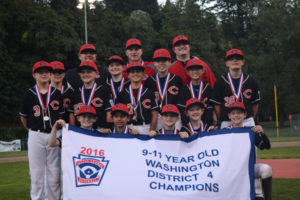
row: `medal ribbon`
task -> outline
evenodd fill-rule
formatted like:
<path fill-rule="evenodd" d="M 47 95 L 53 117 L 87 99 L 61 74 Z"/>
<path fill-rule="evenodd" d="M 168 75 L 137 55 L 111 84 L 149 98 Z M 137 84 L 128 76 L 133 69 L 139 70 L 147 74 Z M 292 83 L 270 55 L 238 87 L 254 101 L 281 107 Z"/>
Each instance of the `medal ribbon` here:
<path fill-rule="evenodd" d="M 191 133 L 193 134 L 195 131 L 192 124 L 191 123 L 190 121 L 188 124 L 188 128 L 189 127 Z M 204 126 L 201 120 L 200 127 L 200 131 L 203 132 L 204 130 Z"/>
<path fill-rule="evenodd" d="M 197 99 L 199 99 L 201 102 L 203 87 L 203 83 L 204 82 L 200 81 L 199 88 L 199 93 Z M 195 95 L 195 94 L 192 82 L 191 80 L 190 85 L 190 91 L 192 98 L 196 98 Z"/>
<path fill-rule="evenodd" d="M 64 94 L 64 86 L 62 85 L 60 90 L 62 95 Z"/>
<path fill-rule="evenodd" d="M 123 134 L 128 134 L 129 130 L 127 126 L 126 126 L 123 132 Z M 114 127 L 113 133 L 116 133 L 116 129 Z"/>
<path fill-rule="evenodd" d="M 84 104 L 85 105 L 90 105 L 91 101 L 93 98 L 97 84 L 96 85 L 95 81 L 89 95 L 88 101 L 86 104 L 85 100 L 84 89 L 85 91 L 84 85 L 82 86 L 81 93 L 81 97 L 82 101 Z"/>
<path fill-rule="evenodd" d="M 115 90 L 114 84 L 112 79 L 110 80 L 111 90 L 115 101 L 115 99 L 116 99 L 118 94 L 123 90 L 124 84 L 124 78 L 122 77 L 120 85 L 118 89 L 118 93 L 116 93 L 116 88 Z"/>
<path fill-rule="evenodd" d="M 227 76 L 229 81 L 229 82 L 231 90 L 236 99 L 236 101 L 240 101 L 239 100 L 242 90 L 244 78 L 243 73 L 241 73 L 239 83 L 239 85 L 236 91 L 234 84 L 233 85 L 233 81 L 230 73 L 229 71 Z"/>
<path fill-rule="evenodd" d="M 44 111 L 45 115 L 47 113 L 46 111 L 51 98 L 51 84 L 49 84 L 47 94 L 46 104 L 45 105 L 42 99 L 38 85 L 35 85 L 35 90 L 37 94 L 37 98 L 39 102 L 39 103 Z"/>
<path fill-rule="evenodd" d="M 170 74 L 168 71 L 167 77 L 164 83 L 163 88 L 161 88 L 161 84 L 160 82 L 158 72 L 156 75 L 156 82 L 158 90 L 160 96 L 161 104 L 162 104 L 165 98 L 167 89 L 168 87 L 169 82 L 170 78 Z"/>
<path fill-rule="evenodd" d="M 137 99 L 136 103 L 135 100 L 133 90 L 130 84 L 129 87 L 129 93 L 131 104 L 133 105 L 134 113 L 136 113 L 136 111 L 138 107 L 138 106 L 141 96 L 143 89 L 143 85 L 141 84 L 139 88 Z"/>
<path fill-rule="evenodd" d="M 175 128 L 174 127 L 173 134 L 176 135 L 178 134 L 178 130 Z M 161 134 L 164 135 L 165 135 L 165 128 L 162 128 L 161 130 Z"/>

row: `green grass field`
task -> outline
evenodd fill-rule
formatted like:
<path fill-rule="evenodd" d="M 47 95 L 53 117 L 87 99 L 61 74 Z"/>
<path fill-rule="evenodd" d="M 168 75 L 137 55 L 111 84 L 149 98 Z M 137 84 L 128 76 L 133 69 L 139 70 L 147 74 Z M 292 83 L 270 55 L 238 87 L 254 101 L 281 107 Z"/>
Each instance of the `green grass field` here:
<path fill-rule="evenodd" d="M 1 177 L 0 182 L 0 200 L 20 200 L 29 199 L 30 182 L 28 168 L 28 162 L 18 162 L 16 163 L 8 163 L 0 164 Z M 300 195 L 300 179 L 273 179 L 273 200 L 295 200 L 299 199 Z"/>

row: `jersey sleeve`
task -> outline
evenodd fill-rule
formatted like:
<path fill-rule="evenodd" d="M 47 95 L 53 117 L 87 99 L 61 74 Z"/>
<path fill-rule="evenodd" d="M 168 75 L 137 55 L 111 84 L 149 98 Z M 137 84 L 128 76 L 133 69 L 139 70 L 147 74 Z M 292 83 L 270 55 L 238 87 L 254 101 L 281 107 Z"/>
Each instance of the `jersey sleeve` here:
<path fill-rule="evenodd" d="M 151 106 L 151 110 L 154 110 L 159 111 L 159 107 L 157 101 L 155 97 L 154 92 L 151 91 L 153 90 L 149 90 L 150 92 Z"/>
<path fill-rule="evenodd" d="M 24 94 L 20 110 L 19 115 L 23 117 L 28 117 L 29 112 L 28 108 L 29 110 L 29 106 L 27 105 L 28 101 L 28 91 Z"/>
<path fill-rule="evenodd" d="M 258 86 L 256 81 L 253 79 L 253 89 L 251 98 L 251 102 L 252 104 L 256 104 L 260 102 L 260 91 L 258 90 Z"/>
<path fill-rule="evenodd" d="M 151 82 L 151 77 L 148 77 L 145 82 L 144 85 L 145 88 L 150 88 Z"/>
<path fill-rule="evenodd" d="M 223 84 L 224 84 L 221 78 L 219 78 L 215 83 L 212 93 L 211 98 L 210 100 L 212 104 L 216 104 L 220 105 L 222 104 L 222 100 L 223 96 L 222 98 Z"/>
<path fill-rule="evenodd" d="M 68 94 L 68 98 L 70 99 L 69 108 L 68 106 L 67 110 L 69 113 L 74 113 L 74 107 L 75 97 L 74 99 L 75 94 L 75 90 L 70 91 Z"/>
<path fill-rule="evenodd" d="M 114 101 L 112 99 L 111 97 L 109 88 L 104 85 L 104 91 L 103 89 L 104 93 L 104 103 L 103 101 L 104 105 L 105 111 L 109 111 L 111 110 L 113 105 L 110 103 Z"/>

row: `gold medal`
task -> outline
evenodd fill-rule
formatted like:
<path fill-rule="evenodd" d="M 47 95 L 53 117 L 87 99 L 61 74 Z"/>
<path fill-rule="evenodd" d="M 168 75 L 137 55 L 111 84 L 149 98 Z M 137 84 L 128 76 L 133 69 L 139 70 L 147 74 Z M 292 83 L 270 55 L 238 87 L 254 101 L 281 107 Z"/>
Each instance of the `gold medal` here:
<path fill-rule="evenodd" d="M 50 118 L 47 116 L 45 116 L 43 117 L 44 121 L 48 121 Z"/>
<path fill-rule="evenodd" d="M 133 115 L 132 120 L 137 121 L 137 115 L 135 113 L 134 116 Z"/>
<path fill-rule="evenodd" d="M 162 102 L 160 105 L 160 109 L 162 109 Z"/>

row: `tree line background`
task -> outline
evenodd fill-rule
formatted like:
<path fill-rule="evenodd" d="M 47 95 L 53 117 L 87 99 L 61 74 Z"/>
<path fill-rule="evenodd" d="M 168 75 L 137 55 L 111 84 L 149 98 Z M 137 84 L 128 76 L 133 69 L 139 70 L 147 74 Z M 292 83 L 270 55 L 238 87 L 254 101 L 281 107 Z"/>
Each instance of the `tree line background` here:
<path fill-rule="evenodd" d="M 117 54 L 125 58 L 124 49 L 126 40 L 134 36 L 141 40 L 144 52 L 143 59 L 150 62 L 154 49 L 165 48 L 172 52 L 172 39 L 179 34 L 187 35 L 191 43 L 191 54 L 198 57 L 207 63 L 217 77 L 227 72 L 224 62 L 224 55 L 228 49 L 238 48 L 244 51 L 246 63 L 242 71 L 252 75 L 258 82 L 262 99 L 259 110 L 259 120 L 268 120 L 271 115 L 275 120 L 274 101 L 274 84 L 277 85 L 279 116 L 282 123 L 289 114 L 299 113 L 300 105 L 300 0 L 184 0 L 168 1 L 163 5 L 159 5 L 156 0 L 105 0 L 96 2 L 96 10 L 87 10 L 89 43 L 94 44 L 97 48 L 99 64 L 105 67 L 105 60 L 112 55 Z M 23 95 L 26 89 L 34 84 L 31 74 L 32 67 L 35 62 L 40 60 L 51 61 L 58 60 L 63 62 L 67 69 L 79 66 L 78 54 L 79 48 L 84 42 L 84 16 L 83 11 L 76 8 L 78 0 L 0 0 L 0 103 L 0 125 L 5 126 L 15 125 L 18 120 L 18 113 Z M 207 7 L 211 1 L 215 3 L 212 7 Z"/>

